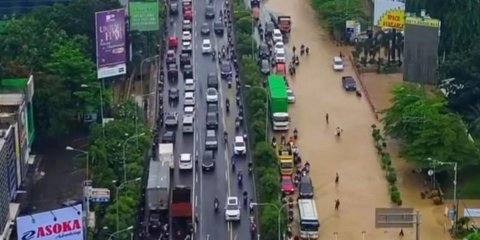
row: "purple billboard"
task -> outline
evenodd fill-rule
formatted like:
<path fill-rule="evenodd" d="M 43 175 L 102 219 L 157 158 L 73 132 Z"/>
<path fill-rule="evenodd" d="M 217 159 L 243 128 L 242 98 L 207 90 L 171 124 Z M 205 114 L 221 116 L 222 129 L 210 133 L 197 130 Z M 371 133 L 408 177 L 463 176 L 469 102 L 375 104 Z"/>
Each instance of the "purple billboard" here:
<path fill-rule="evenodd" d="M 99 79 L 126 74 L 126 43 L 125 39 L 126 35 L 125 20 L 125 9 L 117 9 L 99 12 L 96 12 L 96 33 L 97 65 L 97 75 Z"/>

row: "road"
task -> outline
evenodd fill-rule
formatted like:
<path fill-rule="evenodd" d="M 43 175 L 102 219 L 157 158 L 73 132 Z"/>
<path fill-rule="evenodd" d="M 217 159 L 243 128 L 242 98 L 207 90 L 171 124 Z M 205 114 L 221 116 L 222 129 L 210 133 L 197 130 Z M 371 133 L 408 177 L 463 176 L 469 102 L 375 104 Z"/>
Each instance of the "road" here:
<path fill-rule="evenodd" d="M 243 189 L 239 189 L 236 182 L 236 176 L 231 170 L 232 143 L 235 135 L 243 133 L 236 133 L 234 122 L 237 110 L 235 104 L 235 87 L 229 89 L 226 81 L 219 80 L 219 106 L 218 149 L 216 153 L 216 169 L 211 172 L 202 171 L 201 166 L 197 166 L 193 171 L 179 172 L 177 160 L 173 180 L 175 185 L 185 185 L 193 187 L 194 193 L 193 201 L 195 205 L 195 211 L 199 218 L 199 225 L 195 227 L 195 239 L 209 239 L 213 240 L 236 239 L 250 239 L 249 231 L 248 208 L 243 207 L 241 214 L 242 218 L 240 223 L 226 223 L 223 209 L 227 196 L 238 196 L 242 201 L 242 191 L 246 190 L 251 195 L 254 191 L 253 181 L 247 174 L 247 162 L 245 158 L 237 160 L 236 167 L 238 172 L 241 168 L 244 173 Z M 212 72 L 220 76 L 220 71 L 217 61 L 212 61 L 211 55 L 203 55 L 201 46 L 203 37 L 200 33 L 200 25 L 206 21 L 212 25 L 214 20 L 205 20 L 205 9 L 207 2 L 203 0 L 193 1 L 193 29 L 192 36 L 193 54 L 192 52 L 194 77 L 196 84 L 196 97 L 194 134 L 182 134 L 181 127 L 181 122 L 183 111 L 184 80 L 181 73 L 177 83 L 165 82 L 164 112 L 175 111 L 179 114 L 179 124 L 176 137 L 175 152 L 176 159 L 182 153 L 191 153 L 194 157 L 198 152 L 198 164 L 201 164 L 205 147 L 206 121 L 206 101 L 205 94 L 207 87 L 206 79 L 208 74 Z M 174 16 L 174 23 L 169 26 L 169 35 L 174 35 L 181 39 L 182 33 L 182 13 L 181 8 L 178 16 Z M 226 44 L 226 32 L 222 38 L 215 35 L 212 28 L 209 37 L 215 49 L 219 49 Z M 178 87 L 180 99 L 178 103 L 168 104 L 168 95 L 166 91 L 173 86 Z M 224 1 L 214 1 L 216 18 L 224 5 Z M 231 99 L 230 114 L 225 113 L 225 98 Z M 220 210 L 215 213 L 213 203 L 216 195 L 220 202 Z M 222 138 L 224 130 L 228 132 L 229 144 L 224 144 Z"/>

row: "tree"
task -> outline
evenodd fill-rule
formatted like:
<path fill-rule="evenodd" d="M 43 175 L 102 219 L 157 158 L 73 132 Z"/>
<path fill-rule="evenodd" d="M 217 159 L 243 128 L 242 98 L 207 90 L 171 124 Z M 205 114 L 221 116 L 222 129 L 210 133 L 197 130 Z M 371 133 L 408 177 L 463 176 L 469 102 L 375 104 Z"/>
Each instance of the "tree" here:
<path fill-rule="evenodd" d="M 469 234 L 466 238 L 466 240 L 480 240 L 480 233 L 478 232 L 473 233 Z"/>
<path fill-rule="evenodd" d="M 266 142 L 258 142 L 260 143 L 256 144 L 253 156 L 256 166 L 270 168 L 277 165 L 277 158 L 271 146 Z"/>

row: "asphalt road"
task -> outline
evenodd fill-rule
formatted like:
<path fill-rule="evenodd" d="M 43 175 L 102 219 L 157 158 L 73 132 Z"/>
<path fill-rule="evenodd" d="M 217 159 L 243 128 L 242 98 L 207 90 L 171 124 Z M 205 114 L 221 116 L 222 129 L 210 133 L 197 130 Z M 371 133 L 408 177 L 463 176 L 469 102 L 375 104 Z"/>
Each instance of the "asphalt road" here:
<path fill-rule="evenodd" d="M 236 132 L 235 127 L 235 118 L 237 111 L 235 104 L 235 87 L 228 89 L 227 82 L 219 79 L 219 102 L 220 112 L 218 135 L 218 149 L 215 154 L 216 162 L 215 171 L 207 172 L 201 170 L 201 166 L 197 166 L 193 171 L 179 172 L 177 160 L 173 179 L 175 185 L 185 185 L 193 187 L 194 191 L 193 201 L 195 206 L 195 211 L 199 218 L 199 224 L 195 229 L 196 239 L 225 240 L 242 239 L 250 239 L 248 207 L 242 206 L 241 221 L 237 223 L 226 223 L 223 209 L 227 196 L 238 196 L 242 204 L 242 193 L 245 189 L 249 193 L 249 197 L 253 196 L 254 190 L 254 181 L 248 174 L 248 167 L 246 157 L 240 158 L 236 161 L 236 170 L 244 172 L 243 188 L 238 187 L 235 173 L 231 171 L 232 144 L 235 135 L 244 134 L 242 129 Z M 175 154 L 176 160 L 181 153 L 190 153 L 194 156 L 198 152 L 198 163 L 201 164 L 205 147 L 205 141 L 206 127 L 205 123 L 206 113 L 206 103 L 205 92 L 207 88 L 206 80 L 208 73 L 213 72 L 220 76 L 218 61 L 212 61 L 211 55 L 203 55 L 201 47 L 202 40 L 208 36 L 201 36 L 200 31 L 201 24 L 206 21 L 211 24 L 212 29 L 209 37 L 216 50 L 227 44 L 225 32 L 223 37 L 216 36 L 213 32 L 213 20 L 205 20 L 205 8 L 208 3 L 204 0 L 193 1 L 193 30 L 192 34 L 194 78 L 196 82 L 195 134 L 182 134 L 181 127 L 181 122 L 183 111 L 184 80 L 182 74 L 179 74 L 179 80 L 175 83 L 168 82 L 164 85 L 167 92 L 170 86 L 176 86 L 179 90 L 180 101 L 174 104 L 168 104 L 168 93 L 164 94 L 164 112 L 175 111 L 179 114 L 179 123 L 175 146 Z M 169 26 L 169 35 L 174 35 L 181 39 L 182 31 L 182 12 L 180 8 L 178 16 L 174 16 L 174 24 Z M 214 1 L 216 18 L 224 5 L 224 1 Z M 216 195 L 220 202 L 220 210 L 215 213 L 213 203 Z M 225 114 L 225 99 L 230 98 L 230 114 Z M 223 143 L 223 131 L 228 131 L 229 140 L 227 145 Z"/>

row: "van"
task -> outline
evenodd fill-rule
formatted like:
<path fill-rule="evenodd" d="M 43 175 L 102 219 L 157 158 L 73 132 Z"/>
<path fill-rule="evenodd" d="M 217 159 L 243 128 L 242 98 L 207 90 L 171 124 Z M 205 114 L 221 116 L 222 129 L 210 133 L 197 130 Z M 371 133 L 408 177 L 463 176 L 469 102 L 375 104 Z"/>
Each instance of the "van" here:
<path fill-rule="evenodd" d="M 308 199 L 314 198 L 313 197 L 314 194 L 313 189 L 313 185 L 310 176 L 306 175 L 301 177 L 299 185 L 299 198 Z"/>
<path fill-rule="evenodd" d="M 275 41 L 275 43 L 279 41 L 282 41 L 283 43 L 283 37 L 281 31 L 278 29 L 274 29 L 273 32 L 273 37 L 272 35 L 273 41 L 274 43 Z"/>
<path fill-rule="evenodd" d="M 186 114 L 183 116 L 182 127 L 183 133 L 193 133 L 194 129 L 194 115 L 192 114 Z"/>

